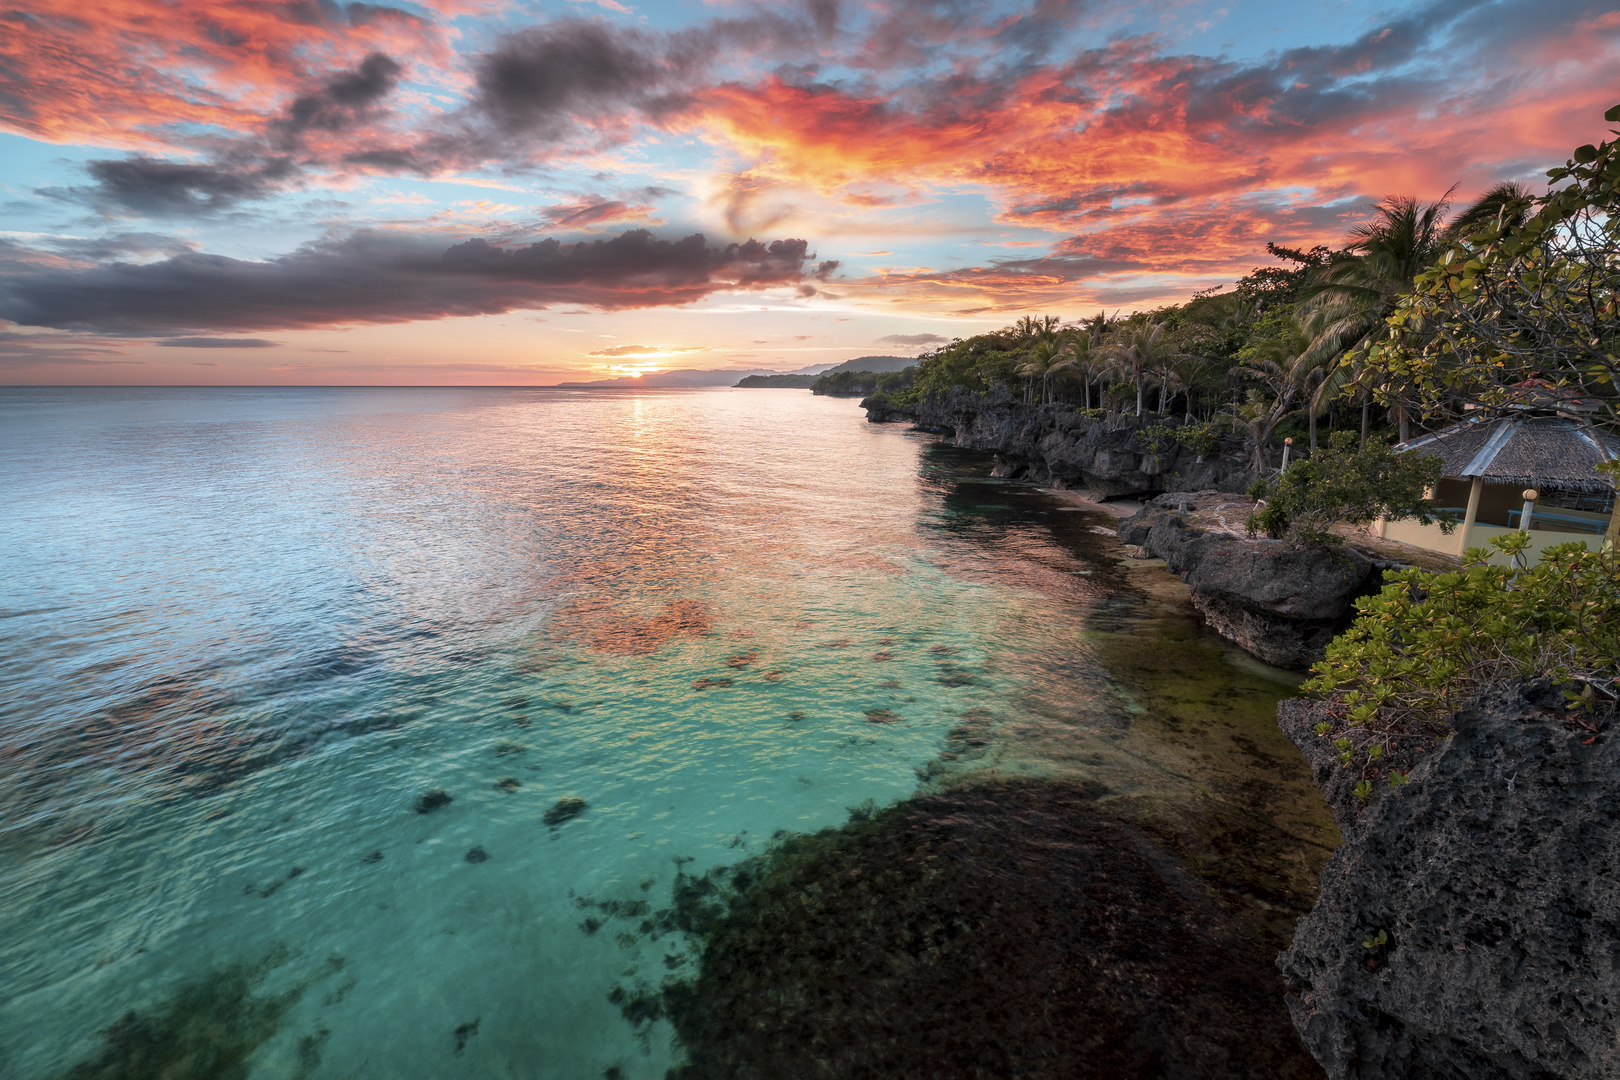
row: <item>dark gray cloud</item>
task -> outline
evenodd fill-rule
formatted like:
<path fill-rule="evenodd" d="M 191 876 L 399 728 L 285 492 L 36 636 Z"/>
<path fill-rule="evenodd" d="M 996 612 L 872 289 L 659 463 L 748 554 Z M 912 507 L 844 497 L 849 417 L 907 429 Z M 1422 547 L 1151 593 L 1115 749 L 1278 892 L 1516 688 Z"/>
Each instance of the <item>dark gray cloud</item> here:
<path fill-rule="evenodd" d="M 280 342 L 255 338 L 237 338 L 196 336 L 163 339 L 156 342 L 158 346 L 180 348 L 271 348 L 281 346 Z"/>
<path fill-rule="evenodd" d="M 700 233 L 668 241 L 645 230 L 632 230 L 610 239 L 570 245 L 552 239 L 506 249 L 477 238 L 446 248 L 441 240 L 367 231 L 307 245 L 287 255 L 257 263 L 193 251 L 146 264 L 119 263 L 81 270 L 22 268 L 0 279 L 0 319 L 22 324 L 143 336 L 180 331 L 293 329 L 354 323 L 391 323 L 567 304 L 612 309 L 688 303 L 716 291 L 790 285 L 813 289 L 807 282 L 828 275 L 835 263 L 807 269 L 812 256 L 803 240 L 753 241 L 713 248 Z"/>
<path fill-rule="evenodd" d="M 166 235 L 147 232 L 123 232 L 102 237 L 71 237 L 53 238 L 48 242 L 52 250 L 72 258 L 100 262 L 131 257 L 144 259 L 156 256 L 174 256 L 193 249 L 194 243 Z"/>
<path fill-rule="evenodd" d="M 307 167 L 323 164 L 315 158 L 294 161 L 303 135 L 309 131 L 342 132 L 377 118 L 379 103 L 396 88 L 404 68 L 384 53 L 373 52 L 354 69 L 336 72 L 316 89 L 295 98 L 283 115 L 270 122 L 264 135 L 239 138 L 222 159 L 208 162 L 181 162 L 140 155 L 122 159 L 96 159 L 85 163 L 92 185 L 39 190 L 40 195 L 85 203 L 107 214 L 134 214 L 149 217 L 203 217 L 231 209 L 245 202 L 267 198 L 300 181 Z M 408 171 L 412 168 L 408 153 L 375 149 L 349 152 L 344 162 Z"/>
<path fill-rule="evenodd" d="M 85 203 L 107 213 L 132 213 L 148 217 L 196 217 L 214 214 L 234 207 L 243 202 L 271 196 L 299 174 L 299 168 L 287 157 L 249 163 L 184 163 L 138 155 L 129 158 L 90 160 L 85 166 L 94 184 L 88 187 L 40 189 L 39 195 Z"/>
<path fill-rule="evenodd" d="M 744 17 L 716 19 L 683 31 L 658 33 L 585 19 L 560 19 L 505 35 L 474 63 L 477 90 L 464 116 L 465 130 L 425 140 L 413 153 L 413 162 L 483 155 L 510 156 L 512 135 L 553 142 L 578 134 L 583 124 L 612 129 L 616 123 L 643 120 L 658 123 L 674 117 L 690 105 L 693 92 L 712 81 L 716 64 L 753 53 L 790 55 L 801 60 L 806 49 L 839 35 L 839 0 L 804 0 L 797 4 L 758 10 Z"/>
<path fill-rule="evenodd" d="M 372 118 L 378 103 L 395 89 L 404 68 L 382 52 L 371 53 L 354 71 L 341 72 L 327 81 L 320 89 L 297 97 L 272 127 L 285 139 L 292 142 L 304 132 L 313 129 L 335 132 L 344 130 Z"/>
<path fill-rule="evenodd" d="M 878 338 L 877 342 L 881 344 L 890 344 L 900 346 L 921 346 L 949 341 L 949 339 L 940 335 L 931 333 L 924 333 L 920 334 L 892 334 Z"/>
<path fill-rule="evenodd" d="M 644 107 L 691 79 L 696 58 L 670 55 L 654 35 L 634 29 L 618 28 L 597 21 L 569 19 L 532 27 L 505 37 L 478 62 L 477 73 L 478 92 L 472 104 L 506 132 L 522 132 L 544 138 L 557 136 L 577 121 Z"/>

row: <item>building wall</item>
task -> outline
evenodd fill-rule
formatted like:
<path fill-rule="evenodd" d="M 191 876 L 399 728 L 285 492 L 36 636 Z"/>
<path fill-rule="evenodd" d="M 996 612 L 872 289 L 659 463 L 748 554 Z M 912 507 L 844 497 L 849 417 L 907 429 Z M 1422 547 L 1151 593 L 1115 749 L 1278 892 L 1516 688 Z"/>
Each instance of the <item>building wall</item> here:
<path fill-rule="evenodd" d="M 1438 525 L 1426 526 L 1412 520 L 1382 523 L 1384 538 L 1450 554 L 1459 554 L 1467 548 L 1485 546 L 1492 537 L 1512 534 L 1517 530 L 1486 524 L 1475 524 L 1464 539 L 1460 525 L 1448 536 L 1443 534 Z M 1604 536 L 1590 533 L 1570 533 L 1532 528 L 1530 544 L 1525 553 L 1529 562 L 1535 562 L 1545 549 L 1569 542 L 1581 542 L 1594 551 L 1604 543 Z M 1509 560 L 1500 553 L 1494 553 L 1491 561 L 1505 563 Z M 1374 523 L 1373 532 L 1378 535 L 1379 523 Z"/>

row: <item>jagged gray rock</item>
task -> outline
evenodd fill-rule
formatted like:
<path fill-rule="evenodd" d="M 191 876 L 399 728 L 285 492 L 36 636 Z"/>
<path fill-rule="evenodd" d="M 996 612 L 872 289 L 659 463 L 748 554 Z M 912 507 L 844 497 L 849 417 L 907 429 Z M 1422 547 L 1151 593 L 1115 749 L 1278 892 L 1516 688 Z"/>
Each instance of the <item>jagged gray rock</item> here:
<path fill-rule="evenodd" d="M 1323 871 L 1321 898 L 1278 963 L 1290 986 L 1288 1002 L 1301 1037 L 1332 1080 L 1612 1080 L 1620 1075 L 1620 751 L 1612 714 L 1597 719 L 1600 735 L 1565 722 L 1559 694 L 1545 681 L 1492 688 L 1453 717 L 1454 736 L 1418 758 L 1408 785 L 1379 788 L 1365 804 L 1354 798 L 1354 776 L 1335 764 L 1332 747 L 1314 732 L 1323 702 L 1284 701 L 1278 721 L 1309 759 L 1346 839 Z M 1364 948 L 1382 930 L 1389 944 Z"/>
<path fill-rule="evenodd" d="M 1374 560 L 1354 549 L 1288 548 L 1279 541 L 1246 539 L 1202 530 L 1189 523 L 1184 515 L 1231 499 L 1216 491 L 1161 494 L 1117 526 L 1123 544 L 1141 546 L 1147 554 L 1164 559 L 1168 568 L 1189 585 L 1193 605 L 1215 631 L 1257 657 L 1277 666 L 1301 671 L 1323 657 L 1326 646 L 1353 619 L 1353 601 L 1382 587 L 1382 570 L 1393 564 Z"/>
<path fill-rule="evenodd" d="M 1026 405 L 1003 385 L 982 393 L 956 388 L 913 405 L 894 406 L 881 394 L 861 401 L 870 422 L 910 421 L 921 428 L 943 434 L 956 446 L 996 453 L 1002 460 L 1003 475 L 1088 490 L 1104 496 L 1217 488 L 1233 492 L 1246 490 L 1255 480 L 1245 463 L 1217 454 L 1206 459 L 1185 447 L 1147 436 L 1146 428 L 1174 429 L 1183 423 L 1179 417 L 1116 417 L 1106 421 L 1083 416 L 1071 405 Z"/>

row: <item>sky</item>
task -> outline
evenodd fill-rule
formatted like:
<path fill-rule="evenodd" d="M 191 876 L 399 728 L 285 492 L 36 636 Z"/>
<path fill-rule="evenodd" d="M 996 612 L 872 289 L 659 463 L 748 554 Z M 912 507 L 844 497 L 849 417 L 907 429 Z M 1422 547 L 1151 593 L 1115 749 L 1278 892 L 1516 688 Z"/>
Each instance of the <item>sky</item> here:
<path fill-rule="evenodd" d="M 907 355 L 1040 313 L 1071 319 L 1174 303 L 1271 263 L 1265 245 L 1336 244 L 1385 195 L 1473 197 L 1498 179 L 1539 183 L 1575 146 L 1607 137 L 1602 113 L 1620 100 L 1620 3 L 1569 0 L 1445 0 L 1380 7 L 1350 0 L 1119 2 L 1112 0 L 723 0 L 503 2 L 499 0 L 14 0 L 0 30 L 0 384 L 547 384 L 675 368 L 796 369 L 872 353 Z"/>

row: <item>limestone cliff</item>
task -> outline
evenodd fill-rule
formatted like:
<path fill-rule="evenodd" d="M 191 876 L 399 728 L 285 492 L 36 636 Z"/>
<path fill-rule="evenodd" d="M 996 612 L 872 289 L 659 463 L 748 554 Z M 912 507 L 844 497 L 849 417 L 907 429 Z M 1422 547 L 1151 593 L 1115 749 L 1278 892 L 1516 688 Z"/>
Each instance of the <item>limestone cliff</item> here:
<path fill-rule="evenodd" d="M 1295 699 L 1279 708 L 1279 723 L 1309 760 L 1346 838 L 1323 872 L 1321 898 L 1278 963 L 1290 986 L 1289 1005 L 1302 1038 L 1332 1080 L 1609 1080 L 1620 1076 L 1620 747 L 1614 736 L 1613 715 L 1582 718 L 1600 732 L 1567 721 L 1560 694 L 1547 681 L 1496 687 L 1453 716 L 1454 736 L 1420 756 L 1404 787 L 1380 787 L 1365 804 L 1357 799 L 1327 740 L 1313 733 L 1325 704 Z"/>
<path fill-rule="evenodd" d="M 1192 603 L 1212 629 L 1257 657 L 1279 667 L 1302 670 L 1323 657 L 1326 646 L 1352 620 L 1354 600 L 1379 590 L 1384 570 L 1396 565 L 1347 546 L 1333 551 L 1316 548 L 1290 549 L 1277 541 L 1249 538 L 1196 525 L 1188 517 L 1202 510 L 1204 519 L 1216 515 L 1233 497 L 1208 491 L 1158 496 L 1118 525 L 1121 540 L 1165 561 L 1190 587 Z M 1239 526 L 1248 509 L 1246 501 L 1227 524 Z"/>
<path fill-rule="evenodd" d="M 1176 442 L 1170 435 L 1183 424 L 1180 417 L 1113 417 L 1108 420 L 1083 416 L 1073 405 L 1026 405 L 1003 385 L 983 393 L 956 388 L 913 405 L 895 406 L 880 394 L 861 402 L 872 422 L 912 421 L 917 427 L 945 435 L 955 446 L 991 452 L 999 457 L 997 475 L 1090 490 L 1104 496 L 1158 492 L 1212 489 L 1235 492 L 1245 491 L 1255 479 L 1244 463 L 1218 451 L 1206 456 Z"/>

